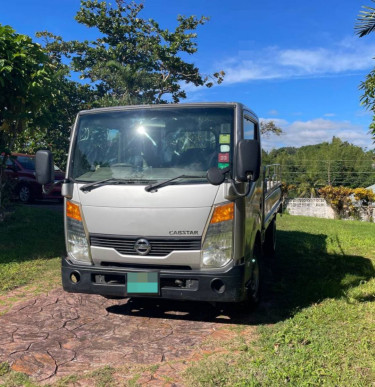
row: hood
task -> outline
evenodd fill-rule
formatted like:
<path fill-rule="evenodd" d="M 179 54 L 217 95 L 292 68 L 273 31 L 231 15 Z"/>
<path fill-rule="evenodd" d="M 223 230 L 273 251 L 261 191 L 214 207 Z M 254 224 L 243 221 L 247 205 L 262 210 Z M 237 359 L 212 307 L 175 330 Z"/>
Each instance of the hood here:
<path fill-rule="evenodd" d="M 146 192 L 143 186 L 138 185 L 134 186 L 124 185 L 120 186 L 110 185 L 100 187 L 88 192 L 76 191 L 82 206 L 83 216 L 89 233 L 93 234 L 148 237 L 153 236 L 172 237 L 201 236 L 205 227 L 219 188 L 210 184 L 201 184 L 185 185 L 179 184 L 159 188 L 157 192 Z"/>

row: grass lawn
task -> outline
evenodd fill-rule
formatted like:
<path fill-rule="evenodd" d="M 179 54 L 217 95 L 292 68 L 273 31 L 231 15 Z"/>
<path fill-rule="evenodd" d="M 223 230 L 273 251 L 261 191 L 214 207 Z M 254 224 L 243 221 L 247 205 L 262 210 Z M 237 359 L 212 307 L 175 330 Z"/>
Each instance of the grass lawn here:
<path fill-rule="evenodd" d="M 45 290 L 59 283 L 60 277 L 60 257 L 64 249 L 63 218 L 62 214 L 55 211 L 22 206 L 17 206 L 15 212 L 6 218 L 5 222 L 0 223 L 0 296 L 3 295 L 13 289 L 23 285 L 27 285 L 37 291 L 38 289 Z"/>
<path fill-rule="evenodd" d="M 253 317 L 257 327 L 256 341 L 246 337 L 246 324 L 240 324 L 235 328 L 238 337 L 225 346 L 226 352 L 208 355 L 203 360 L 189 368 L 185 374 L 187 385 L 220 385 L 278 386 L 282 385 L 303 386 L 321 385 L 334 386 L 369 386 L 375 383 L 375 224 L 350 221 L 327 220 L 314 218 L 283 216 L 278 222 L 278 241 L 277 258 L 265 292 L 265 301 Z"/>
<path fill-rule="evenodd" d="M 183 375 L 186 386 L 286 386 L 375 386 L 375 224 L 352 221 L 329 220 L 285 215 L 278 219 L 278 246 L 276 259 L 265 268 L 266 278 L 263 301 L 257 311 L 249 317 L 239 316 L 229 328 L 234 333 L 229 340 L 218 340 L 214 345 L 222 351 L 206 351 L 201 359 L 192 363 Z M 14 215 L 0 226 L 0 296 L 21 285 L 33 286 L 41 291 L 58 284 L 60 279 L 60 254 L 64 248 L 62 215 L 55 212 L 25 207 L 19 207 Z M 0 376 L 5 375 L 4 386 L 36 386 L 26 375 L 10 372 L 7 364 L 0 365 Z M 94 386 L 118 385 L 113 378 L 114 369 L 106 367 L 89 375 Z M 55 383 L 56 386 L 72 386 L 82 376 L 74 375 Z"/>

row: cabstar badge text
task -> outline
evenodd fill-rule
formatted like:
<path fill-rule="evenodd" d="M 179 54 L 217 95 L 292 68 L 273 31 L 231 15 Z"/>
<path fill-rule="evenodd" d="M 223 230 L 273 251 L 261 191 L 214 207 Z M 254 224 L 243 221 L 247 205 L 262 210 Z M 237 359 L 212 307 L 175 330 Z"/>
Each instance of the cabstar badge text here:
<path fill-rule="evenodd" d="M 180 231 L 169 231 L 169 235 L 173 236 L 174 235 L 199 235 L 198 231 L 182 231 L 178 230 Z"/>

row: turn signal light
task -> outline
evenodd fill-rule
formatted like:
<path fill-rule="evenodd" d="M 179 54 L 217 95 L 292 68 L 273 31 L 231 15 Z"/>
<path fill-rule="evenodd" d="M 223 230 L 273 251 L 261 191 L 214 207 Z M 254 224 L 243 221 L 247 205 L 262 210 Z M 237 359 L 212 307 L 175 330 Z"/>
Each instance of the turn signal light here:
<path fill-rule="evenodd" d="M 210 222 L 211 224 L 225 221 L 232 220 L 234 216 L 234 203 L 230 203 L 220 206 L 216 207 L 213 214 Z"/>
<path fill-rule="evenodd" d="M 77 205 L 69 201 L 66 201 L 66 216 L 70 218 L 74 219 L 78 221 L 82 221 L 81 213 L 80 211 L 80 207 Z"/>

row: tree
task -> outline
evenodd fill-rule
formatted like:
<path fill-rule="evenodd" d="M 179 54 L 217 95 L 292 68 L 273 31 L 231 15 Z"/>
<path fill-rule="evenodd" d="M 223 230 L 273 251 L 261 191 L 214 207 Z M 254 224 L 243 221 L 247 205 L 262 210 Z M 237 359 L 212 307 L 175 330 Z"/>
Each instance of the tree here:
<path fill-rule="evenodd" d="M 56 64 L 61 67 L 61 73 L 53 79 L 53 92 L 50 99 L 43 105 L 43 112 L 45 124 L 41 127 L 27 127 L 17 138 L 15 142 L 15 148 L 18 152 L 33 154 L 40 149 L 50 149 L 53 153 L 55 162 L 63 171 L 66 167 L 67 156 L 71 127 L 78 111 L 89 108 L 93 99 L 93 95 L 92 91 L 88 85 L 84 85 L 70 80 L 65 76 L 65 71 L 62 65 Z"/>
<path fill-rule="evenodd" d="M 370 125 L 370 130 L 372 133 L 374 139 L 375 137 L 375 68 L 367 75 L 365 81 L 360 84 L 360 88 L 363 92 L 361 98 L 361 102 L 367 109 L 372 111 L 374 115 L 372 123 Z M 360 38 L 374 32 L 375 28 L 375 8 L 366 6 L 363 6 L 364 10 L 360 11 L 358 16 L 356 26 L 355 24 L 355 29 Z M 371 2 L 375 2 L 374 0 Z"/>
<path fill-rule="evenodd" d="M 51 80 L 54 68 L 40 45 L 33 42 L 29 36 L 17 34 L 10 26 L 4 26 L 0 25 L 0 131 L 2 152 L 11 149 L 16 137 L 20 134 L 26 127 L 32 123 L 39 123 L 42 117 L 42 107 L 46 100 L 50 97 L 51 91 Z"/>
<path fill-rule="evenodd" d="M 171 100 L 176 103 L 187 96 L 182 84 L 211 87 L 215 83 L 222 83 L 224 72 L 217 72 L 208 76 L 202 75 L 194 64 L 184 60 L 181 56 L 192 55 L 197 51 L 196 39 L 197 35 L 194 31 L 208 20 L 205 16 L 201 18 L 178 16 L 178 24 L 174 31 L 162 29 L 154 19 L 144 19 L 139 16 L 144 4 L 128 3 L 123 0 L 115 0 L 115 6 L 105 1 L 91 0 L 81 0 L 81 6 L 75 18 L 81 24 L 99 31 L 100 35 L 95 41 L 64 41 L 62 37 L 43 32 L 37 35 L 46 38 L 46 49 L 57 58 L 65 57 L 70 60 L 71 69 L 81 74 L 81 79 L 86 80 L 95 89 L 97 106 L 103 106 L 124 104 L 165 103 Z"/>
<path fill-rule="evenodd" d="M 342 185 L 353 188 L 369 186 L 374 183 L 375 172 L 372 166 L 375 153 L 374 151 L 364 151 L 361 147 L 351 144 L 336 137 L 334 137 L 330 143 L 326 142 L 314 145 L 305 146 L 298 148 L 288 147 L 270 151 L 264 159 L 266 163 L 280 163 L 282 166 L 282 179 L 288 184 L 294 184 L 297 188 L 298 194 L 309 196 L 315 193 L 311 190 L 327 185 L 338 186 Z M 306 188 L 311 189 L 309 193 Z"/>
<path fill-rule="evenodd" d="M 312 180 L 307 176 L 306 175 L 301 177 L 301 183 L 297 184 L 295 188 L 298 197 L 303 198 L 314 198 L 320 196 L 318 195 L 319 191 L 319 187 L 320 187 L 324 186 L 324 182 L 320 179 L 316 180 Z"/>
<path fill-rule="evenodd" d="M 364 10 L 360 11 L 360 12 L 357 19 L 357 24 L 355 25 L 355 29 L 360 38 L 361 37 L 362 37 L 369 34 L 375 30 L 375 8 L 366 6 L 363 6 Z M 374 2 L 375 2 L 374 0 L 370 0 Z"/>
<path fill-rule="evenodd" d="M 30 37 L 16 33 L 10 26 L 0 25 L 0 154 L 5 155 L 1 158 L 0 167 L 0 210 L 3 204 L 3 198 L 4 180 L 3 176 L 6 159 L 13 147 L 17 137 L 28 127 L 37 126 L 41 124 L 43 120 L 42 108 L 45 101 L 49 99 L 51 94 L 51 81 L 54 69 L 52 64 L 40 45 L 33 42 Z"/>
<path fill-rule="evenodd" d="M 267 135 L 274 134 L 279 136 L 280 135 L 283 133 L 283 130 L 274 123 L 274 121 L 270 120 L 264 121 L 266 120 L 262 120 L 260 123 L 260 131 L 262 135 Z"/>

